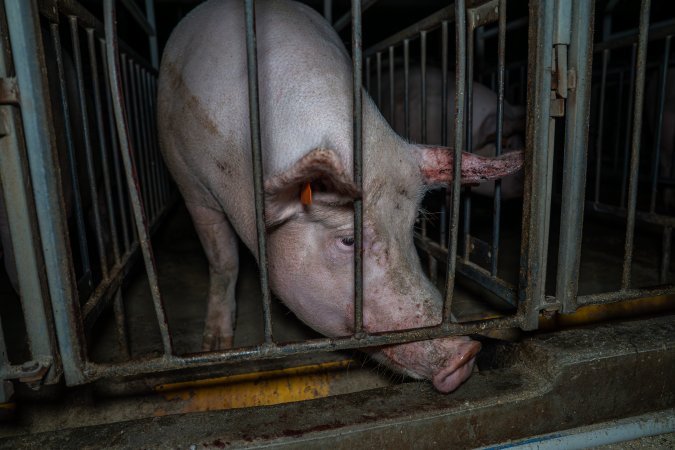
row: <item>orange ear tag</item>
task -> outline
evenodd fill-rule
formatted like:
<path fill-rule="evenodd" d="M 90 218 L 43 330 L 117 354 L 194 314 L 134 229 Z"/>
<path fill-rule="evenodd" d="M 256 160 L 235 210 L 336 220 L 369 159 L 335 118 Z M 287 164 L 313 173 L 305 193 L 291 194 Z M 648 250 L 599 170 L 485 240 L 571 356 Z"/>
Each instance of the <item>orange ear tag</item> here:
<path fill-rule="evenodd" d="M 303 187 L 301 191 L 300 199 L 302 204 L 306 206 L 311 204 L 312 202 L 312 193 L 311 186 L 309 182 L 306 182 Z"/>

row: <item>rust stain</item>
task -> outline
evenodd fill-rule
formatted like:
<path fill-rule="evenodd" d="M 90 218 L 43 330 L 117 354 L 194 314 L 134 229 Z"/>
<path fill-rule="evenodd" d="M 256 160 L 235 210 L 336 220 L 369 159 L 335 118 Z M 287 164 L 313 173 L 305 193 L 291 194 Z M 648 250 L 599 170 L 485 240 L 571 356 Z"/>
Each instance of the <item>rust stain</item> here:
<path fill-rule="evenodd" d="M 615 319 L 635 317 L 641 315 L 651 314 L 675 309 L 675 296 L 659 296 L 655 297 L 624 301 L 610 304 L 598 305 L 591 305 L 580 307 L 575 313 L 569 314 L 555 314 L 550 317 L 540 316 L 539 323 L 539 329 L 544 330 L 550 330 L 564 327 L 588 324 Z"/>

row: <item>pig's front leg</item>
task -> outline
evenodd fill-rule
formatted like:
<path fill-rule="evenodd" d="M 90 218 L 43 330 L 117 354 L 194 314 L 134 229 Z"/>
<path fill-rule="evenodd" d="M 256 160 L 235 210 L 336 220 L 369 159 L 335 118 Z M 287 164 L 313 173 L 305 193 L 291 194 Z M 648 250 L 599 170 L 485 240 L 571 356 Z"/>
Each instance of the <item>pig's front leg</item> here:
<path fill-rule="evenodd" d="M 233 344 L 233 335 L 235 324 L 236 311 L 235 290 L 239 267 L 237 243 L 237 238 L 228 220 L 223 212 L 194 204 L 187 204 L 197 232 L 209 262 L 209 288 L 206 319 L 201 350 L 208 351 L 231 348 Z"/>

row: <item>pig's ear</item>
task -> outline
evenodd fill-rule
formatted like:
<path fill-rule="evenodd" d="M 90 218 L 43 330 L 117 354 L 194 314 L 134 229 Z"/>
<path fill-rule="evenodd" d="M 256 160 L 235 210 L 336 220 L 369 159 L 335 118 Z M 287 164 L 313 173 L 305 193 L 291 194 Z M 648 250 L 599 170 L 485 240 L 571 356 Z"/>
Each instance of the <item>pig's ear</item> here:
<path fill-rule="evenodd" d="M 318 148 L 311 151 L 297 161 L 288 169 L 272 177 L 265 182 L 266 224 L 268 228 L 278 226 L 300 212 L 313 201 L 330 198 L 332 203 L 341 204 L 350 202 L 360 197 L 360 193 L 353 181 L 351 175 L 346 169 L 335 152 L 331 150 Z"/>
<path fill-rule="evenodd" d="M 523 151 L 513 151 L 496 158 L 485 157 L 466 152 L 462 152 L 461 179 L 461 184 L 475 184 L 491 180 L 498 179 L 516 172 L 523 166 Z M 415 152 L 424 183 L 432 188 L 446 186 L 452 183 L 453 177 L 453 167 L 454 153 L 452 149 L 446 147 L 416 146 Z"/>

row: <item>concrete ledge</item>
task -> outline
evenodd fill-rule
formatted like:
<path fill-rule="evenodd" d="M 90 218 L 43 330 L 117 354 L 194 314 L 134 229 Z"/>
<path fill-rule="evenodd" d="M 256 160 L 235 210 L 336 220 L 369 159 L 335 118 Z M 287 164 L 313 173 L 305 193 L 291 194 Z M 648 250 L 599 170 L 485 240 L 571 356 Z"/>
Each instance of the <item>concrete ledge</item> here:
<path fill-rule="evenodd" d="M 482 364 L 492 368 L 476 374 L 455 393 L 448 395 L 437 394 L 427 383 L 410 383 L 335 397 L 267 407 L 178 415 L 0 439 L 0 448 L 20 447 L 195 448 L 250 447 L 299 448 L 318 447 L 336 449 L 371 448 L 471 448 L 674 407 L 675 400 L 675 316 L 662 316 L 657 318 L 606 324 L 537 335 L 484 357 Z"/>

